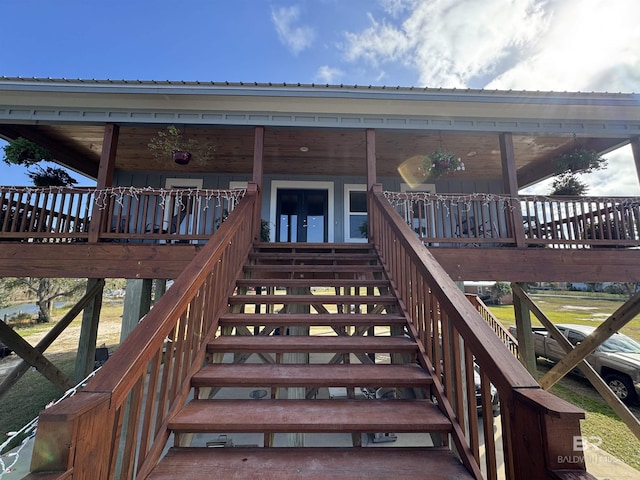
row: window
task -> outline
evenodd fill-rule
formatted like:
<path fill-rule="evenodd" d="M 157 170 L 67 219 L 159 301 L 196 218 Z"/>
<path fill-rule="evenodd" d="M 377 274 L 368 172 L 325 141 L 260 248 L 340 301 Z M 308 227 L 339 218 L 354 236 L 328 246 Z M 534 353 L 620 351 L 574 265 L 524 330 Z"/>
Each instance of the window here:
<path fill-rule="evenodd" d="M 367 196 L 366 185 L 354 184 L 346 184 L 345 189 L 345 242 L 366 242 L 367 214 Z"/>

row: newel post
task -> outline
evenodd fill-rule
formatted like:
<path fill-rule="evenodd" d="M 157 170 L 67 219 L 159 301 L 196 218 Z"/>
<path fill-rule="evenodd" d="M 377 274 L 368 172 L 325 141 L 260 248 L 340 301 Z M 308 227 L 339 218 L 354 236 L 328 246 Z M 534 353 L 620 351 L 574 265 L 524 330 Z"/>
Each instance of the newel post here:
<path fill-rule="evenodd" d="M 67 472 L 73 470 L 73 480 L 100 480 L 108 478 L 111 454 L 115 441 L 115 420 L 110 409 L 110 395 L 105 393 L 79 392 L 56 405 L 41 412 L 35 439 L 30 469 L 31 473 L 46 472 Z"/>
<path fill-rule="evenodd" d="M 373 210 L 373 196 L 378 193 L 382 193 L 382 184 L 375 184 L 370 187 L 367 198 L 368 220 L 368 241 L 371 242 L 375 241 L 379 241 L 379 239 L 375 239 L 374 228 L 376 220 L 372 214 Z"/>
<path fill-rule="evenodd" d="M 252 236 L 255 241 L 260 241 L 261 229 L 261 193 L 259 187 L 256 183 L 252 182 L 248 182 L 247 189 L 247 194 L 254 195 L 256 196 L 253 209 L 254 220 L 253 218 L 253 228 Z"/>
<path fill-rule="evenodd" d="M 513 472 L 519 480 L 534 480 L 544 478 L 556 478 L 551 473 L 560 470 L 581 471 L 581 478 L 594 479 L 586 470 L 580 426 L 580 420 L 584 418 L 584 411 L 540 388 L 522 388 L 513 390 L 513 407 L 510 413 L 510 434 Z"/>

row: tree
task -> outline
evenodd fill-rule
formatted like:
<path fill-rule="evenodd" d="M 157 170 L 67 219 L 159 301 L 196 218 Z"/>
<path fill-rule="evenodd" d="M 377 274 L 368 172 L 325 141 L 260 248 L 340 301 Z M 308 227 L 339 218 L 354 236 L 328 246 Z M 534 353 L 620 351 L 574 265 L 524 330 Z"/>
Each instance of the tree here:
<path fill-rule="evenodd" d="M 21 165 L 27 167 L 36 166 L 36 170 L 28 170 L 27 174 L 33 181 L 35 186 L 72 186 L 78 182 L 73 178 L 62 168 L 49 166 L 43 168 L 36 164 L 43 161 L 50 162 L 54 160 L 54 158 L 50 151 L 22 137 L 10 140 L 8 144 L 3 147 L 4 153 L 3 161 L 8 164 Z"/>
<path fill-rule="evenodd" d="M 501 305 L 501 300 L 503 297 L 512 293 L 511 285 L 506 282 L 496 282 L 494 286 L 496 303 Z"/>
<path fill-rule="evenodd" d="M 582 196 L 587 193 L 588 188 L 585 182 L 583 182 L 573 173 L 564 173 L 555 178 L 552 184 L 550 195 L 580 196 Z"/>
<path fill-rule="evenodd" d="M 576 146 L 572 151 L 564 153 L 554 159 L 555 172 L 557 176 L 552 185 L 551 195 L 581 196 L 587 193 L 587 185 L 577 177 L 576 173 L 589 173 L 606 167 L 607 160 L 601 156 L 598 152 L 582 148 Z"/>
<path fill-rule="evenodd" d="M 38 323 L 50 322 L 52 319 L 52 312 L 53 304 L 56 299 L 72 296 L 80 292 L 87 286 L 83 279 L 60 279 L 44 278 L 18 277 L 5 279 L 3 281 L 4 288 L 9 292 L 19 288 L 23 288 L 35 295 L 38 308 Z"/>

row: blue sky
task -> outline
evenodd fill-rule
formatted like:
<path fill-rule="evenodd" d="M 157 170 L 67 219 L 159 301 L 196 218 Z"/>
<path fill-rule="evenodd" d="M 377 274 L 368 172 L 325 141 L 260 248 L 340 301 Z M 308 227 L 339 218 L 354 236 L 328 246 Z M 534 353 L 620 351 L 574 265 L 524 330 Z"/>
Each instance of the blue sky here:
<path fill-rule="evenodd" d="M 106 2 L 79 0 L 2 0 L 3 27 L 0 31 L 0 76 L 115 79 L 330 83 L 530 90 L 640 92 L 640 30 L 637 26 L 640 4 L 637 0 L 223 0 L 113 0 Z M 586 177 L 592 195 L 640 195 L 640 190 L 629 147 L 609 154 L 609 168 Z M 31 184 L 21 168 L 0 163 L 0 184 Z M 540 185 L 533 192 L 546 193 L 549 185 Z"/>

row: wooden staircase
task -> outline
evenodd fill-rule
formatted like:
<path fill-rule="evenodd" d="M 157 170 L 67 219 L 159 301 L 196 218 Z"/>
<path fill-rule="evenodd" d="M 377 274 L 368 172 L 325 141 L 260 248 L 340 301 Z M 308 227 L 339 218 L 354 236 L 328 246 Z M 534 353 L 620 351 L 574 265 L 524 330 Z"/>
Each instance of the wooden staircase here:
<path fill-rule="evenodd" d="M 257 244 L 244 269 L 244 277 L 237 281 L 236 293 L 229 298 L 229 312 L 219 319 L 220 335 L 208 345 L 209 362 L 191 378 L 195 396 L 167 424 L 176 441 L 148 478 L 153 480 L 214 478 L 219 479 L 354 479 L 423 478 L 455 479 L 473 478 L 447 446 L 452 423 L 430 400 L 431 374 L 417 363 L 418 347 L 408 333 L 407 322 L 376 255 L 368 244 Z M 235 435 L 254 434 L 257 446 L 207 447 L 222 435 Z M 375 432 L 393 432 L 398 440 L 376 443 Z"/>

